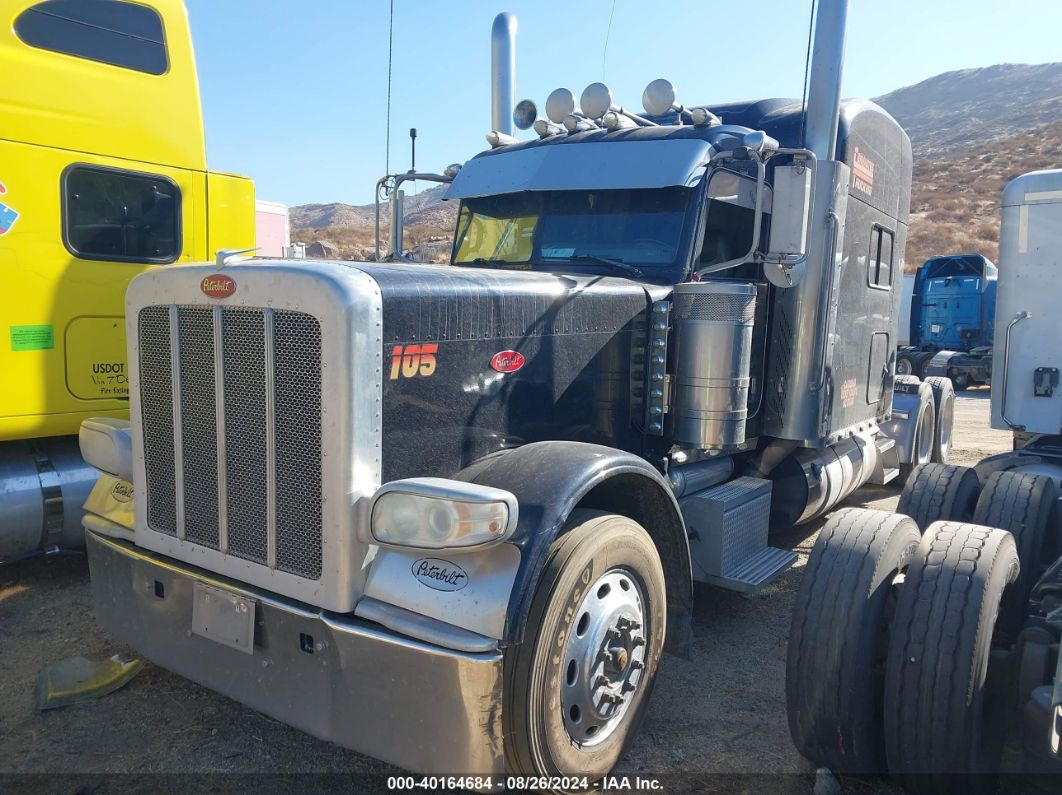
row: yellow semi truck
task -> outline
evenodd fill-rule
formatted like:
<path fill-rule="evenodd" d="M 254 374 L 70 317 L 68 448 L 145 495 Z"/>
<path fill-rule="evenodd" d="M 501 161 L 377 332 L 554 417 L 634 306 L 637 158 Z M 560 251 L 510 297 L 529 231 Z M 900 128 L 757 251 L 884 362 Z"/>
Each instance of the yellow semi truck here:
<path fill-rule="evenodd" d="M 128 394 L 123 300 L 128 281 L 147 268 L 210 259 L 220 248 L 250 248 L 255 242 L 255 187 L 249 178 L 208 170 L 197 76 L 188 19 L 182 0 L 0 0 L 0 203 L 0 481 L 0 562 L 44 549 L 84 546 L 80 509 L 97 476 L 79 455 L 76 434 L 83 418 L 127 416 Z"/>

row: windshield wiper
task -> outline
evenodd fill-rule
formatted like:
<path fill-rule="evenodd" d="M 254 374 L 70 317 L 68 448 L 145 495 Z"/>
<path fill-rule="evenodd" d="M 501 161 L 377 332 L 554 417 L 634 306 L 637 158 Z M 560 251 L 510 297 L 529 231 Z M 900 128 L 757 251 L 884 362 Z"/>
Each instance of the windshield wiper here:
<path fill-rule="evenodd" d="M 453 263 L 460 267 L 498 267 L 513 264 L 504 260 L 479 257 L 469 261 Z"/>
<path fill-rule="evenodd" d="M 608 258 L 593 254 L 574 254 L 564 259 L 571 262 L 591 262 L 604 265 L 612 269 L 617 272 L 637 278 L 644 278 L 644 273 L 639 269 L 620 260 Z"/>

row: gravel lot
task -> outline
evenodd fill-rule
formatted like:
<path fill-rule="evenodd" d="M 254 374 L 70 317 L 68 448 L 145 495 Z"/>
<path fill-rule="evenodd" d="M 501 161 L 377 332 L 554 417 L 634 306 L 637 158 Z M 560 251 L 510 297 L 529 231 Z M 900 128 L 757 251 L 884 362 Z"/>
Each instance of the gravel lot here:
<path fill-rule="evenodd" d="M 227 773 L 296 774 L 293 778 L 273 779 L 229 777 L 151 779 L 150 789 L 233 791 L 243 781 L 274 782 L 278 788 L 362 790 L 357 775 L 391 771 L 383 764 L 310 737 L 149 664 L 126 688 L 95 702 L 40 714 L 33 709 L 35 677 L 43 665 L 70 656 L 103 657 L 127 651 L 106 638 L 92 617 L 87 567 L 81 558 L 28 561 L 0 571 L 0 773 L 69 773 L 61 779 L 22 780 L 20 787 L 71 793 L 145 788 L 143 776 L 151 774 Z M 698 593 L 693 660 L 665 658 L 644 728 L 621 765 L 620 773 L 651 775 L 696 774 L 702 791 L 810 792 L 814 779 L 812 766 L 798 755 L 789 738 L 784 709 L 784 657 L 791 608 L 819 523 L 772 539 L 801 553 L 794 568 L 765 592 L 751 597 L 707 587 Z M 975 390 L 959 397 L 956 414 L 954 462 L 973 463 L 987 455 L 1009 449 L 1010 435 L 988 428 L 988 390 Z M 868 487 L 847 504 L 894 508 L 896 491 Z M 845 781 L 846 792 L 891 791 L 881 781 Z M 315 787 L 309 773 L 354 775 Z M 106 777 L 108 773 L 135 774 L 119 778 Z"/>

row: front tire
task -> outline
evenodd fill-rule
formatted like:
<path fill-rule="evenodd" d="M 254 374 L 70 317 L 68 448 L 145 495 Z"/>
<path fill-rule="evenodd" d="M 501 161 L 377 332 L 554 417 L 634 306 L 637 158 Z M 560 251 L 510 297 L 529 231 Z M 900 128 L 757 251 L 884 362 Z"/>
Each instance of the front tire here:
<path fill-rule="evenodd" d="M 664 645 L 666 606 L 665 578 L 657 549 L 645 529 L 628 517 L 581 509 L 573 513 L 563 533 L 552 544 L 530 608 L 524 642 L 506 650 L 504 712 L 506 769 L 516 775 L 585 776 L 594 782 L 612 770 L 641 723 Z"/>

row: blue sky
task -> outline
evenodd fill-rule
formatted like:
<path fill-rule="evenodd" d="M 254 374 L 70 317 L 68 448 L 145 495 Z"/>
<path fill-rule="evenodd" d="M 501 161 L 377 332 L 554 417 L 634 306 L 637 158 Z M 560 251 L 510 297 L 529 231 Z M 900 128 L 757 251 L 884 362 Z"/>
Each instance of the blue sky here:
<path fill-rule="evenodd" d="M 496 12 L 511 11 L 518 17 L 517 98 L 532 97 L 541 108 L 550 90 L 565 85 L 578 95 L 586 84 L 605 77 L 617 102 L 637 109 L 646 82 L 664 76 L 677 85 L 679 101 L 693 104 L 775 96 L 799 96 L 802 88 L 809 0 L 763 0 L 750 4 L 719 0 L 615 0 L 606 56 L 605 41 L 613 0 L 394 0 L 395 12 L 391 118 L 391 171 L 409 168 L 409 127 L 418 128 L 417 161 L 420 170 L 439 170 L 483 150 L 490 123 L 489 64 L 491 23 Z M 389 0 L 187 0 L 204 105 L 209 166 L 246 174 L 255 178 L 259 197 L 293 205 L 314 202 L 370 203 L 375 181 L 384 174 Z M 1043 0 L 850 0 L 844 95 L 873 97 L 946 71 L 1008 62 L 1038 63 L 1062 59 L 1062 1 Z"/>

